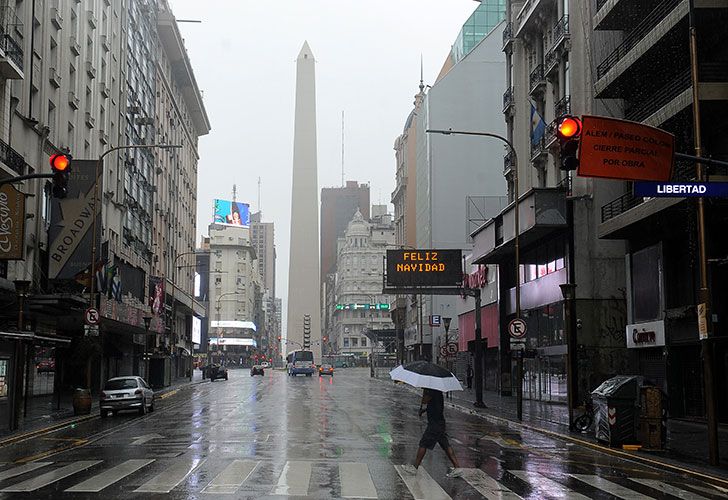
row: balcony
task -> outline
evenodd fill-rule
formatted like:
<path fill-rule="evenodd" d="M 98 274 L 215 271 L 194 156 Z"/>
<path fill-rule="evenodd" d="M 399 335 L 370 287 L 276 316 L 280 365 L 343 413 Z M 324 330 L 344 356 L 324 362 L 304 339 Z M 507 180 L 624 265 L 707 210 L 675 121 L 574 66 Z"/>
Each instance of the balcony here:
<path fill-rule="evenodd" d="M 79 110 L 80 99 L 76 96 L 75 92 L 69 92 L 68 95 L 68 100 L 69 106 L 75 110 Z"/>
<path fill-rule="evenodd" d="M 530 148 L 530 158 L 533 164 L 538 163 L 544 162 L 547 158 L 548 154 L 548 150 L 546 144 L 545 137 L 542 137 L 541 139 L 535 142 L 531 141 Z"/>
<path fill-rule="evenodd" d="M 513 22 L 508 22 L 504 28 L 502 39 L 502 49 L 504 52 L 510 49 L 510 45 L 514 40 Z"/>
<path fill-rule="evenodd" d="M 546 53 L 544 57 L 544 76 L 550 79 L 553 77 L 557 76 L 557 72 L 559 65 L 560 54 L 556 48 L 552 46 Z"/>
<path fill-rule="evenodd" d="M 546 82 L 544 74 L 544 64 L 539 64 L 531 71 L 529 79 L 529 93 L 532 95 L 537 94 L 541 94 L 545 90 Z"/>
<path fill-rule="evenodd" d="M 564 15 L 556 24 L 553 29 L 553 43 L 552 48 L 558 51 L 561 50 L 568 50 L 568 43 L 570 39 L 569 22 L 569 15 Z"/>
<path fill-rule="evenodd" d="M 596 0 L 596 14 L 594 17 L 594 29 L 599 30 L 614 30 L 629 31 L 637 24 L 648 15 L 651 10 L 662 0 L 643 0 L 637 1 L 615 0 Z"/>
<path fill-rule="evenodd" d="M 59 88 L 61 84 L 61 78 L 56 69 L 54 68 L 49 68 L 49 81 L 54 88 Z"/>
<path fill-rule="evenodd" d="M 504 114 L 508 114 L 514 105 L 514 94 L 513 87 L 510 87 L 504 92 L 503 97 L 503 110 Z"/>
<path fill-rule="evenodd" d="M 23 57 L 24 55 L 22 47 L 14 37 L 14 31 L 21 29 L 22 25 L 12 9 L 8 7 L 0 7 L 0 16 L 3 20 L 0 24 L 0 78 L 17 80 L 24 78 L 23 69 Z"/>
<path fill-rule="evenodd" d="M 81 48 L 80 44 L 75 36 L 71 36 L 69 39 L 69 43 L 70 49 L 73 55 L 76 56 L 80 55 L 81 49 Z"/>
<path fill-rule="evenodd" d="M 88 76 L 92 79 L 96 78 L 96 70 L 92 63 L 93 62 L 87 61 L 86 64 L 86 72 Z"/>
<path fill-rule="evenodd" d="M 504 156 L 504 175 L 508 175 L 509 172 L 513 169 L 514 165 L 513 156 L 513 152 L 509 150 Z"/>
<path fill-rule="evenodd" d="M 567 95 L 555 103 L 554 108 L 554 114 L 557 119 L 563 116 L 571 113 L 570 97 L 571 96 Z"/>
<path fill-rule="evenodd" d="M 16 174 L 21 175 L 25 175 L 25 161 L 23 157 L 11 147 L 0 139 L 0 161 Z"/>
<path fill-rule="evenodd" d="M 554 120 L 548 124 L 545 130 L 544 138 L 545 148 L 549 149 L 558 143 L 557 138 L 557 122 L 558 121 Z"/>

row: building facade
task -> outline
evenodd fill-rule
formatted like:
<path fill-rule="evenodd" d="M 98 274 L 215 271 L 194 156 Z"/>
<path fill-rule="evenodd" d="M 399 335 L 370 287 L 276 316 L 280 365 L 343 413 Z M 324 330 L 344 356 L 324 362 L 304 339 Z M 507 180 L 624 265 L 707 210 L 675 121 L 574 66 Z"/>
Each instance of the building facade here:
<path fill-rule="evenodd" d="M 48 157 L 59 152 L 73 155 L 72 188 L 76 174 L 92 181 L 97 159 L 114 147 L 154 145 L 162 140 L 184 141 L 174 155 L 148 148 L 124 149 L 107 154 L 99 171 L 96 263 L 91 267 L 90 226 L 86 242 L 75 247 L 85 259 L 86 271 L 59 277 L 51 234 L 58 234 L 59 200 L 53 198 L 47 178 L 13 184 L 25 197 L 26 221 L 22 236 L 23 250 L 20 259 L 0 262 L 0 277 L 13 298 L 17 291 L 7 284 L 18 281 L 26 308 L 22 330 L 58 337 L 67 350 L 23 341 L 19 345 L 33 364 L 33 356 L 54 359 L 58 381 L 28 389 L 28 395 L 86 386 L 95 392 L 108 377 L 132 373 L 145 376 L 154 387 L 168 385 L 176 376 L 188 377 L 192 317 L 204 315 L 204 309 L 193 299 L 191 269 L 181 268 L 179 278 L 173 270 L 192 261 L 175 261 L 178 254 L 194 250 L 198 138 L 211 129 L 172 11 L 165 0 L 116 2 L 93 0 L 84 3 L 53 1 L 41 7 L 35 2 L 15 2 L 15 9 L 4 5 L 0 10 L 3 39 L 0 49 L 1 137 L 0 177 L 49 172 Z M 84 335 L 83 312 L 90 304 L 100 310 L 99 337 Z M 0 321 L 16 329 L 17 303 L 13 310 L 2 311 Z M 166 304 L 150 307 L 152 291 L 158 291 Z M 175 235 L 160 235 L 154 228 L 176 226 Z M 96 277 L 94 298 L 88 295 L 91 275 Z M 171 117 L 185 122 L 181 126 L 160 123 Z M 170 68 L 184 64 L 186 77 Z M 156 214 L 168 214 L 169 219 L 158 219 Z M 171 35 L 177 45 L 167 43 Z M 91 202 L 94 195 L 84 193 Z"/>
<path fill-rule="evenodd" d="M 261 295 L 261 277 L 258 270 L 257 256 L 251 240 L 251 229 L 246 227 L 212 223 L 209 227 L 210 270 L 209 277 L 209 297 L 208 358 L 215 362 L 233 365 L 249 365 L 251 359 L 258 351 L 261 344 L 258 325 L 256 321 L 260 322 Z"/>
<path fill-rule="evenodd" d="M 372 351 L 372 347 L 366 335 L 367 331 L 393 328 L 390 313 L 392 297 L 382 295 L 382 260 L 386 253 L 386 249 L 395 243 L 395 230 L 390 215 L 379 216 L 376 221 L 367 222 L 357 209 L 343 236 L 339 238 L 334 287 L 334 300 L 330 305 L 331 309 L 330 316 L 332 320 L 331 354 L 352 355 L 362 364 L 367 362 Z"/>

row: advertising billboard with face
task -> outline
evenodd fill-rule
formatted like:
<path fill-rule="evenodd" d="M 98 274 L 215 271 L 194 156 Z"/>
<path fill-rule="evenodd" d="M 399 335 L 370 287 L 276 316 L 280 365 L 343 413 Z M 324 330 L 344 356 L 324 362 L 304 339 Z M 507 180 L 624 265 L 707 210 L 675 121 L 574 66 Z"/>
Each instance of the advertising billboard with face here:
<path fill-rule="evenodd" d="M 233 201 L 214 199 L 213 219 L 213 223 L 248 227 L 250 224 L 250 218 L 249 205 L 246 203 L 235 202 Z"/>

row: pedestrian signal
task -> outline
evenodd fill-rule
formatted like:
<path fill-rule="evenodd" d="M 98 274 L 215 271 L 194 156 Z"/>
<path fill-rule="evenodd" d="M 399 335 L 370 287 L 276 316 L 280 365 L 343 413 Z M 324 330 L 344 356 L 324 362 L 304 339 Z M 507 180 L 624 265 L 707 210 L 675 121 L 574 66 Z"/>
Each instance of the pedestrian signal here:
<path fill-rule="evenodd" d="M 71 167 L 71 159 L 70 155 L 59 154 L 55 154 L 50 157 L 49 162 L 53 173 L 52 184 L 52 193 L 55 198 L 64 198 L 67 196 L 68 188 L 68 183 Z"/>
<path fill-rule="evenodd" d="M 579 167 L 578 150 L 581 138 L 582 124 L 579 118 L 568 115 L 565 115 L 558 120 L 557 135 L 560 146 L 560 170 L 575 170 Z"/>

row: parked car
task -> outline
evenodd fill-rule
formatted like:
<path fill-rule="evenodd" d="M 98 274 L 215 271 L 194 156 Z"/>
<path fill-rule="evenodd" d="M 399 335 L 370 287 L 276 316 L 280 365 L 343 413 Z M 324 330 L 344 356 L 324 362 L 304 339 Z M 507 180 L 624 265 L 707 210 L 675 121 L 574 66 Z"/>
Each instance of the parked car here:
<path fill-rule="evenodd" d="M 333 376 L 334 374 L 334 368 L 332 365 L 328 364 L 322 364 L 319 368 L 319 376 L 325 375 L 329 375 Z"/>
<path fill-rule="evenodd" d="M 154 412 L 154 392 L 149 386 L 143 378 L 137 376 L 113 377 L 108 380 L 100 394 L 100 414 L 102 418 L 107 417 L 110 411 L 112 415 L 117 415 L 117 412 L 130 410 L 137 411 L 140 415 L 144 415 L 147 411 Z"/>
<path fill-rule="evenodd" d="M 269 368 L 270 366 L 269 362 L 263 361 L 265 362 L 260 363 L 260 366 L 264 368 Z"/>
<path fill-rule="evenodd" d="M 37 364 L 37 373 L 51 372 L 55 372 L 55 359 L 41 359 Z"/>
<path fill-rule="evenodd" d="M 228 380 L 228 369 L 224 366 L 214 364 L 207 367 L 207 376 L 211 382 L 217 379 L 221 379 Z"/>
<path fill-rule="evenodd" d="M 250 373 L 251 377 L 257 375 L 265 376 L 264 370 L 264 367 L 261 365 L 253 365 L 251 368 Z"/>

